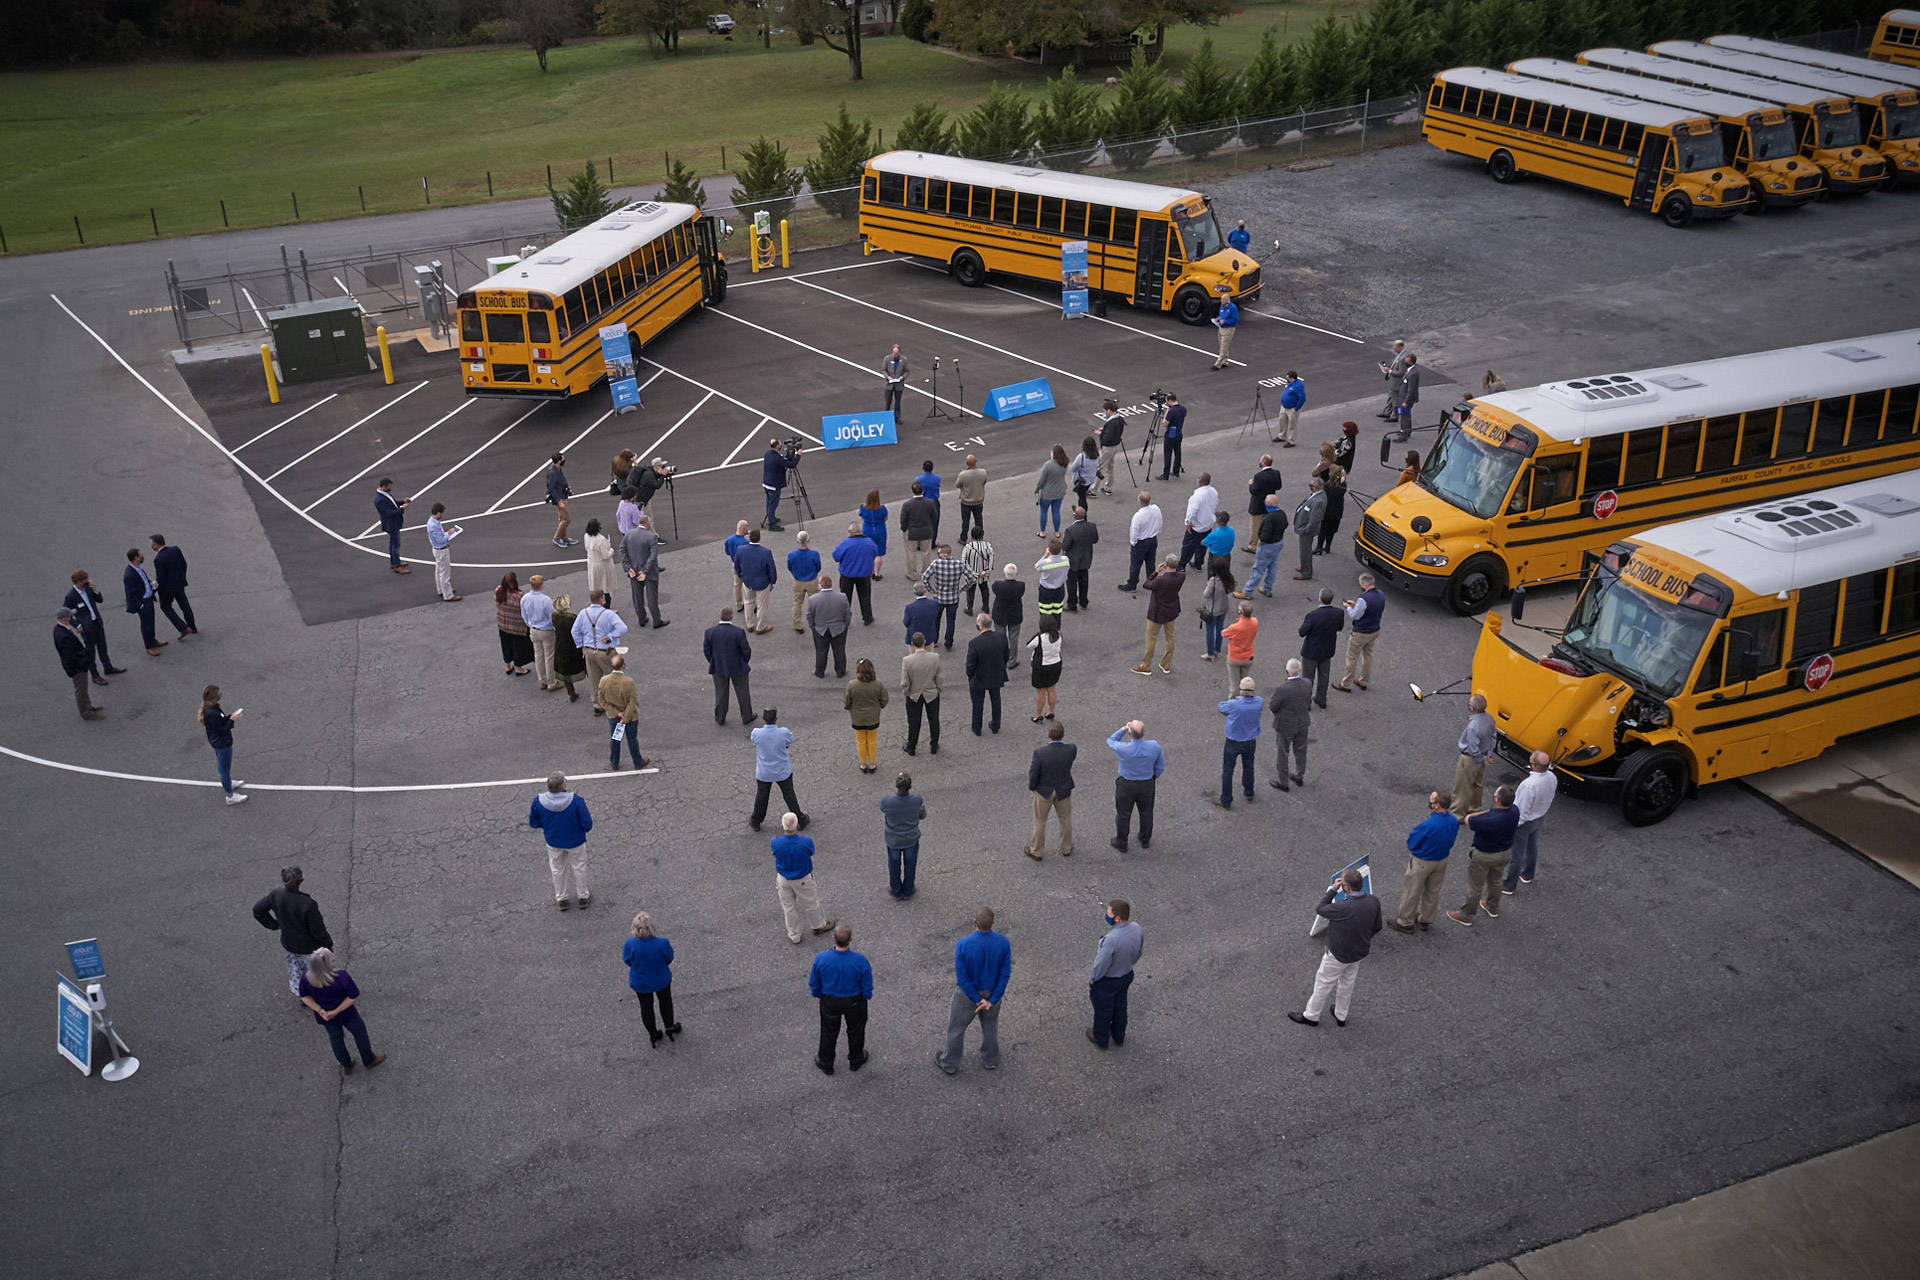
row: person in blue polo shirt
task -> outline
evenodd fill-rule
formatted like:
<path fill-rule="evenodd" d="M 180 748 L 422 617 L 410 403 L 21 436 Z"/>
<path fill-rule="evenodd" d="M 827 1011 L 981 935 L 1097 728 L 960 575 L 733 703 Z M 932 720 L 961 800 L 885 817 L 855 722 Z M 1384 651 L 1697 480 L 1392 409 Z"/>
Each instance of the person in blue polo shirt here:
<path fill-rule="evenodd" d="M 786 563 L 793 586 L 792 624 L 796 633 L 805 633 L 803 614 L 807 599 L 821 588 L 818 581 L 822 564 L 819 554 L 810 548 L 810 534 L 803 529 L 796 535 L 797 547 L 786 556 Z"/>
<path fill-rule="evenodd" d="M 1229 365 L 1228 353 L 1239 321 L 1239 310 L 1231 294 L 1232 286 L 1223 280 L 1217 287 L 1220 297 L 1218 312 L 1212 323 L 1217 327 L 1219 335 L 1219 347 L 1218 358 L 1211 368 L 1216 371 Z"/>
<path fill-rule="evenodd" d="M 1010 940 L 993 930 L 995 915 L 990 907 L 981 907 L 974 920 L 975 930 L 956 942 L 954 957 L 956 989 L 951 998 L 945 1048 L 936 1053 L 936 1063 L 949 1077 L 955 1074 L 963 1057 L 965 1029 L 978 1016 L 982 1033 L 980 1056 L 983 1068 L 994 1071 L 999 1064 L 997 1022 L 1001 1003 L 1010 979 L 1012 965 Z"/>
<path fill-rule="evenodd" d="M 1515 788 L 1504 785 L 1496 788 L 1493 809 L 1467 815 L 1462 821 L 1472 834 L 1468 871 L 1469 897 L 1460 909 L 1446 912 L 1449 918 L 1460 924 L 1470 926 L 1477 908 L 1491 918 L 1498 918 L 1502 882 L 1511 858 L 1513 842 L 1519 823 L 1519 812 L 1514 806 Z"/>
<path fill-rule="evenodd" d="M 852 931 L 849 925 L 841 924 L 834 929 L 834 950 L 817 953 L 808 980 L 810 994 L 819 1001 L 820 1031 L 815 1066 L 825 1074 L 833 1074 L 841 1023 L 846 1024 L 849 1070 L 857 1071 L 870 1059 L 865 1047 L 868 1004 L 873 994 L 873 972 L 865 956 L 850 949 Z"/>
<path fill-rule="evenodd" d="M 1227 242 L 1230 248 L 1236 251 L 1244 253 L 1249 252 L 1250 236 L 1244 220 L 1238 220 L 1234 229 L 1227 234 Z"/>
<path fill-rule="evenodd" d="M 831 555 L 840 572 L 842 591 L 852 600 L 857 598 L 864 625 L 871 625 L 874 621 L 871 603 L 871 581 L 880 551 L 872 539 L 865 535 L 862 523 L 856 520 L 848 526 L 848 535 L 835 546 Z"/>
<path fill-rule="evenodd" d="M 935 513 L 932 542 L 937 545 L 939 541 L 938 531 L 941 512 L 940 496 L 942 485 L 942 477 L 933 471 L 933 461 L 923 460 L 921 473 L 914 478 L 922 485 L 922 495 L 934 504 Z"/>
<path fill-rule="evenodd" d="M 1250 676 L 1240 679 L 1238 696 L 1218 703 L 1217 710 L 1226 716 L 1220 792 L 1217 797 L 1208 792 L 1208 798 L 1220 809 L 1232 808 L 1232 786 L 1235 760 L 1240 762 L 1244 797 L 1249 804 L 1255 800 L 1254 785 L 1255 752 L 1260 735 L 1264 699 L 1257 695 L 1254 679 Z"/>
<path fill-rule="evenodd" d="M 1416 920 L 1420 931 L 1428 930 L 1436 914 L 1440 890 L 1446 874 L 1448 857 L 1459 833 L 1460 821 L 1449 811 L 1454 799 L 1448 790 L 1436 790 L 1429 793 L 1429 815 L 1412 829 L 1407 840 L 1409 855 L 1400 905 L 1394 916 L 1385 923 L 1400 933 L 1414 933 Z"/>
<path fill-rule="evenodd" d="M 1139 836 L 1142 848 L 1151 848 L 1156 781 L 1166 766 L 1165 756 L 1158 742 L 1146 738 L 1144 723 L 1137 718 L 1114 732 L 1106 741 L 1119 759 L 1115 793 L 1116 813 L 1116 836 L 1109 844 L 1118 851 L 1126 852 L 1133 808 L 1138 807 L 1140 817 Z"/>

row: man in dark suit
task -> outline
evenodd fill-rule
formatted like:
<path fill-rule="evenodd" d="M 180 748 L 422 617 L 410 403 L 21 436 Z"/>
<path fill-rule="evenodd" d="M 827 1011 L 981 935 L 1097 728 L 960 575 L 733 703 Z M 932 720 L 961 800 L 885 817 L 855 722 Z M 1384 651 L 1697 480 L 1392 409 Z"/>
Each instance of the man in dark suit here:
<path fill-rule="evenodd" d="M 751 726 L 757 717 L 753 710 L 749 686 L 751 648 L 745 631 L 733 622 L 733 611 L 730 607 L 721 609 L 719 622 L 706 630 L 703 639 L 703 653 L 708 662 L 715 695 L 714 719 L 719 726 L 726 723 L 728 690 L 730 685 L 738 702 L 742 724 Z"/>
<path fill-rule="evenodd" d="M 1072 521 L 1062 535 L 1062 550 L 1069 560 L 1065 612 L 1076 612 L 1089 606 L 1088 588 L 1093 548 L 1100 539 L 1096 525 L 1087 518 L 1087 509 L 1075 506 Z"/>
<path fill-rule="evenodd" d="M 86 640 L 73 621 L 73 611 L 63 608 L 57 611 L 53 640 L 65 674 L 71 679 L 80 716 L 86 720 L 104 719 L 102 711 L 91 702 L 89 691 L 89 676 L 96 683 L 104 685 L 109 683 L 100 677 L 94 667 Z"/>
<path fill-rule="evenodd" d="M 984 703 L 990 698 L 992 707 L 991 732 L 998 734 L 1001 721 L 1001 690 L 1007 679 L 1008 658 L 1006 636 L 995 630 L 989 613 L 979 613 L 976 618 L 978 634 L 969 642 L 965 656 L 965 667 L 972 703 L 972 733 L 981 737 Z"/>
<path fill-rule="evenodd" d="M 1242 549 L 1245 554 L 1255 554 L 1260 525 L 1267 515 L 1266 499 L 1269 495 L 1277 493 L 1284 485 L 1280 471 L 1274 466 L 1273 455 L 1263 455 L 1260 460 L 1261 467 L 1248 482 L 1249 498 L 1248 508 L 1249 520 L 1249 532 L 1246 544 Z"/>
<path fill-rule="evenodd" d="M 64 606 L 71 611 L 96 665 L 96 681 L 101 684 L 108 683 L 98 675 L 121 674 L 125 669 L 114 667 L 107 652 L 103 615 L 100 609 L 103 599 L 102 594 L 91 582 L 87 570 L 73 570 L 70 577 L 73 584 L 64 600 Z"/>
<path fill-rule="evenodd" d="M 410 504 L 410 499 L 398 498 L 391 492 L 392 478 L 382 478 L 377 487 L 374 505 L 380 526 L 388 536 L 390 563 L 394 573 L 405 574 L 411 572 L 402 562 L 400 552 L 400 542 L 403 523 L 403 511 Z"/>
<path fill-rule="evenodd" d="M 1313 576 L 1313 546 L 1324 521 L 1327 504 L 1323 480 L 1317 476 L 1310 480 L 1310 491 L 1294 510 L 1292 521 L 1299 544 L 1299 570 L 1294 576 L 1295 580 L 1311 580 Z"/>
<path fill-rule="evenodd" d="M 1304 676 L 1302 660 L 1295 658 L 1286 662 L 1287 678 L 1273 690 L 1268 703 L 1276 736 L 1275 775 L 1268 785 L 1283 791 L 1290 791 L 1289 780 L 1303 784 L 1312 699 L 1312 682 Z M 1288 767 L 1288 752 L 1292 752 L 1293 766 L 1290 774 Z"/>
<path fill-rule="evenodd" d="M 128 564 L 123 573 L 123 583 L 127 612 L 138 617 L 144 646 L 149 656 L 160 656 L 159 652 L 168 642 L 157 640 L 154 629 L 157 587 L 144 568 L 144 556 L 137 548 L 127 551 Z"/>
<path fill-rule="evenodd" d="M 622 538 L 618 555 L 618 563 L 629 578 L 632 597 L 635 605 L 637 627 L 652 626 L 655 630 L 669 625 L 662 615 L 659 604 L 658 585 L 660 571 L 658 559 L 659 537 L 652 529 L 650 517 L 642 514 L 637 525 Z"/>
<path fill-rule="evenodd" d="M 168 545 L 164 536 L 156 533 L 149 536 L 154 553 L 153 569 L 157 584 L 159 608 L 176 628 L 183 640 L 188 634 L 198 634 L 192 607 L 186 595 L 187 579 L 187 564 L 181 549 Z"/>
<path fill-rule="evenodd" d="M 1023 601 L 1025 584 L 1017 578 L 1017 566 L 1010 564 L 1003 567 L 1003 579 L 992 584 L 990 615 L 997 629 L 1007 640 L 1010 669 L 1016 669 L 1021 665 L 1019 658 L 1020 635 L 1024 621 Z"/>
<path fill-rule="evenodd" d="M 904 644 L 911 644 L 913 635 L 917 633 L 933 638 L 937 636 L 943 609 L 939 601 L 927 595 L 927 589 L 922 585 L 916 584 L 914 588 L 915 597 L 903 610 Z"/>
<path fill-rule="evenodd" d="M 1078 748 L 1064 742 L 1064 726 L 1055 722 L 1048 727 L 1049 742 L 1035 751 L 1031 759 L 1028 779 L 1034 807 L 1034 830 L 1024 854 L 1035 861 L 1042 859 L 1048 812 L 1057 814 L 1059 829 L 1059 854 L 1064 857 L 1072 856 L 1072 828 L 1070 798 L 1074 785 L 1072 771 Z"/>
<path fill-rule="evenodd" d="M 1330 669 L 1337 647 L 1337 637 L 1346 624 L 1346 611 L 1333 604 L 1335 594 L 1331 588 L 1322 588 L 1319 594 L 1319 605 L 1306 615 L 1299 629 L 1299 634 L 1303 639 L 1301 655 L 1304 676 L 1315 685 L 1315 702 L 1322 710 L 1327 707 L 1326 696 L 1330 681 Z"/>

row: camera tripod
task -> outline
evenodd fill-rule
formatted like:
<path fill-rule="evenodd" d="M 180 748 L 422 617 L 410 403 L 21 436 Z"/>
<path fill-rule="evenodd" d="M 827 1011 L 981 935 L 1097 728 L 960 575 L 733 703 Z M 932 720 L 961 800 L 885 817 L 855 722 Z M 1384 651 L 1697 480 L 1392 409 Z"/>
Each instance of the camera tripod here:
<path fill-rule="evenodd" d="M 931 376 L 929 382 L 931 389 L 931 404 L 923 422 L 941 419 L 956 421 L 963 421 L 963 416 L 949 412 L 943 406 L 938 395 L 938 376 L 940 369 L 940 358 L 936 355 L 933 359 Z M 964 404 L 964 385 L 961 378 L 959 357 L 955 356 L 953 362 L 955 379 L 960 385 L 959 396 Z"/>
<path fill-rule="evenodd" d="M 788 497 L 793 504 L 795 523 L 804 526 L 801 513 L 804 507 L 806 519 L 817 519 L 803 478 L 796 466 L 791 473 L 793 487 Z"/>
<path fill-rule="evenodd" d="M 677 496 L 672 475 L 664 477 L 665 487 L 669 494 L 671 516 L 674 536 L 673 540 L 677 542 L 679 538 L 679 534 L 677 518 Z"/>
<path fill-rule="evenodd" d="M 1263 436 L 1272 436 L 1272 422 L 1263 402 L 1263 389 L 1257 383 L 1255 400 L 1244 422 L 1238 440 L 1243 444 L 1246 435 L 1256 422 L 1260 424 Z"/>
<path fill-rule="evenodd" d="M 1153 412 L 1147 427 L 1147 436 L 1141 448 L 1139 459 L 1141 465 L 1151 473 L 1152 451 L 1159 440 L 1164 422 L 1165 404 L 1159 401 L 1150 401 L 1153 405 Z"/>

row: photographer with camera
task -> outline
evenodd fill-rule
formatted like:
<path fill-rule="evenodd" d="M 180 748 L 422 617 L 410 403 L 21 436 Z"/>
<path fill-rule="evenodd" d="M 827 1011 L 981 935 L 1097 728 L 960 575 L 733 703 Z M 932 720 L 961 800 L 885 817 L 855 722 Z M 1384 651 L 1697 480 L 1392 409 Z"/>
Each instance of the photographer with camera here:
<path fill-rule="evenodd" d="M 1175 393 L 1156 391 L 1151 399 L 1164 415 L 1162 454 L 1162 470 L 1159 478 L 1164 481 L 1182 474 L 1182 454 L 1187 410 Z"/>
<path fill-rule="evenodd" d="M 661 457 L 655 457 L 649 466 L 636 469 L 631 478 L 631 486 L 635 491 L 635 499 L 642 510 L 647 509 L 655 494 L 670 481 L 677 469 Z"/>
<path fill-rule="evenodd" d="M 784 445 L 778 438 L 769 438 L 769 447 L 763 458 L 763 489 L 765 493 L 765 513 L 762 527 L 769 531 L 781 531 L 784 527 L 778 517 L 778 505 L 788 480 L 788 473 L 799 467 L 802 448 L 800 439 L 796 437 L 787 439 Z"/>

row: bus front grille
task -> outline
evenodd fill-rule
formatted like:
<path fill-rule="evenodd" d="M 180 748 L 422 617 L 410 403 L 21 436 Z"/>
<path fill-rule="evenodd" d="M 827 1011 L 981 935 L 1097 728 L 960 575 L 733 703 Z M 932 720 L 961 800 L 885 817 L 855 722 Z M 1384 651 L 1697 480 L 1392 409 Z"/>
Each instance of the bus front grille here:
<path fill-rule="evenodd" d="M 1397 562 L 1403 558 L 1406 547 L 1406 540 L 1404 536 L 1389 529 L 1370 514 L 1363 518 L 1362 538 L 1378 550 Z"/>
<path fill-rule="evenodd" d="M 1817 174 L 1795 178 L 1793 185 L 1793 190 L 1800 191 L 1815 189 L 1820 185 L 1821 177 Z"/>
<path fill-rule="evenodd" d="M 1252 292 L 1260 286 L 1261 276 L 1261 268 L 1255 267 L 1240 277 L 1240 292 L 1243 294 Z"/>
<path fill-rule="evenodd" d="M 1863 164 L 1860 171 L 1862 180 L 1871 180 L 1883 177 L 1885 173 L 1885 165 L 1881 162 L 1871 164 Z"/>

